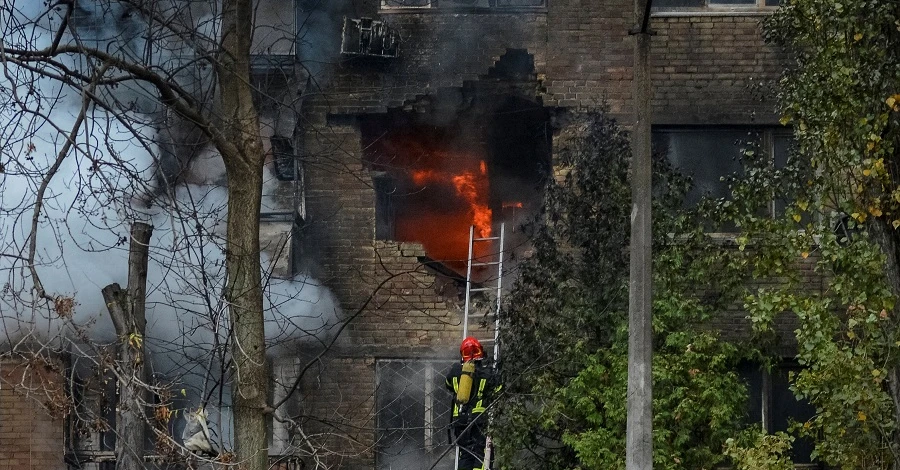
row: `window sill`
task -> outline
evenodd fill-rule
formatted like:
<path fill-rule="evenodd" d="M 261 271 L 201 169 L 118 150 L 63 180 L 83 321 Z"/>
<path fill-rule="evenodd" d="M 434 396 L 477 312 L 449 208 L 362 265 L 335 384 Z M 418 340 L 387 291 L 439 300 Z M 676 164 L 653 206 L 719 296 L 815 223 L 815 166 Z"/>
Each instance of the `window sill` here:
<path fill-rule="evenodd" d="M 475 7 L 465 8 L 461 7 L 451 8 L 412 7 L 404 8 L 399 7 L 397 8 L 383 8 L 379 9 L 379 14 L 458 14 L 515 14 L 525 13 L 544 14 L 548 13 L 547 7 L 515 7 L 501 8 L 491 7 L 483 8 Z"/>
<path fill-rule="evenodd" d="M 692 10 L 678 10 L 656 11 L 651 11 L 651 18 L 672 18 L 695 17 L 759 17 L 770 16 L 776 9 L 775 7 L 762 9 L 755 7 L 748 7 L 746 8 L 726 8 L 716 9 L 708 8 Z"/>

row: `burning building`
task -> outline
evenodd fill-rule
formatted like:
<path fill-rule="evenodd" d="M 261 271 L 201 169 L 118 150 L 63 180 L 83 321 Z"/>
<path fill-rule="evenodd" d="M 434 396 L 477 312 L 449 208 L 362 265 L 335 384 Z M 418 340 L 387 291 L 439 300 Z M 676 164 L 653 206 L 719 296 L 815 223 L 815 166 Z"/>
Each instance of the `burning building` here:
<path fill-rule="evenodd" d="M 435 468 L 452 468 L 452 454 L 447 454 L 448 397 L 443 390 L 443 373 L 454 358 L 462 335 L 463 285 L 466 278 L 470 225 L 478 238 L 495 234 L 504 222 L 510 235 L 503 248 L 511 255 L 522 255 L 524 241 L 516 238 L 515 227 L 537 211 L 545 182 L 554 176 L 554 147 L 578 122 L 560 118 L 573 111 L 603 107 L 627 125 L 631 121 L 632 5 L 630 1 L 583 2 L 579 0 L 292 0 L 259 0 L 254 67 L 265 145 L 271 156 L 262 230 L 276 274 L 307 273 L 329 288 L 340 308 L 341 333 L 331 342 L 298 344 L 272 358 L 272 394 L 282 420 L 273 420 L 270 454 L 292 455 L 333 468 Z M 749 128 L 758 129 L 775 148 L 783 143 L 770 91 L 780 70 L 778 53 L 762 41 L 759 20 L 774 9 L 773 0 L 656 0 L 651 24 L 656 33 L 652 54 L 653 112 L 658 139 L 681 152 L 676 154 L 714 184 L 726 169 L 720 140 Z M 22 411 L 6 391 L 11 383 L 0 376 L 0 459 L 34 467 L 62 467 L 63 446 L 46 449 L 49 461 L 35 458 L 34 443 L 15 440 L 16 435 L 39 428 L 20 428 L 4 414 Z M 173 162 L 195 168 L 203 156 L 179 157 L 179 145 L 172 144 Z M 496 280 L 494 271 L 476 269 L 471 279 L 479 284 Z M 492 257 L 499 246 L 476 247 L 475 257 Z M 192 174 L 175 165 L 170 176 Z M 475 334 L 489 336 L 489 328 L 476 325 Z"/>

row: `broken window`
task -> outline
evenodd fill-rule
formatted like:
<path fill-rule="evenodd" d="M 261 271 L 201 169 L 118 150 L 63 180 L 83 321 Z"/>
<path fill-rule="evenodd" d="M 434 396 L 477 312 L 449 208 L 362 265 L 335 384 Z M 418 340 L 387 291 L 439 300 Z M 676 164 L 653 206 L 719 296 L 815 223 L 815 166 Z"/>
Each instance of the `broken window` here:
<path fill-rule="evenodd" d="M 296 179 L 298 174 L 293 145 L 289 137 L 272 136 L 270 140 L 272 150 L 273 164 L 273 171 L 277 179 L 283 181 L 292 181 Z"/>
<path fill-rule="evenodd" d="M 381 21 L 368 18 L 361 18 L 357 19 L 345 18 L 342 36 L 341 53 L 347 55 L 354 55 L 387 58 L 394 58 L 399 55 L 400 35 L 394 30 Z"/>
<path fill-rule="evenodd" d="M 454 465 L 454 452 L 449 449 L 448 431 L 450 422 L 452 394 L 444 388 L 445 375 L 452 365 L 452 361 L 409 359 L 384 359 L 376 361 L 376 414 L 377 418 L 376 445 L 376 468 L 391 470 L 431 468 L 438 470 L 451 470 Z"/>
<path fill-rule="evenodd" d="M 362 146 L 374 189 L 376 239 L 421 243 L 428 257 L 460 272 L 465 272 L 470 228 L 474 225 L 477 238 L 490 237 L 502 221 L 512 228 L 526 221 L 540 205 L 543 186 L 550 174 L 550 135 L 547 111 L 539 104 L 515 97 L 492 97 L 484 102 L 464 99 L 461 90 L 448 90 L 429 97 L 432 112 L 421 113 L 393 110 L 387 113 L 360 117 Z M 475 247 L 474 257 L 485 256 L 489 246 Z"/>

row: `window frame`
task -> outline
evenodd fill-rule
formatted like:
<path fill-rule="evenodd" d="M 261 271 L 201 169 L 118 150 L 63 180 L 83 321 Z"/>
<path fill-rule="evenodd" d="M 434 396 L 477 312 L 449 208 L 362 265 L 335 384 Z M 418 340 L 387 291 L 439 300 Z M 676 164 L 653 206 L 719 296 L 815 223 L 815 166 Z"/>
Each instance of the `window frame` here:
<path fill-rule="evenodd" d="M 389 428 L 383 423 L 387 418 L 382 414 L 386 407 L 381 407 L 382 397 L 382 381 L 394 377 L 384 377 L 384 368 L 389 364 L 401 364 L 414 370 L 418 365 L 423 367 L 424 378 L 422 388 L 414 390 L 422 393 L 422 414 L 424 425 L 421 431 L 424 445 L 424 452 L 431 457 L 441 457 L 441 463 L 453 464 L 452 452 L 443 452 L 443 448 L 450 446 L 449 441 L 439 432 L 447 427 L 440 425 L 440 419 L 451 414 L 451 396 L 441 385 L 435 386 L 437 377 L 443 379 L 455 361 L 448 359 L 426 358 L 376 358 L 375 363 L 375 456 L 375 469 L 392 468 L 392 462 L 383 460 L 388 454 L 384 452 L 384 443 L 389 433 L 398 428 Z M 435 412 L 443 408 L 447 408 L 445 412 Z M 437 465 L 435 469 L 443 469 L 443 465 Z M 445 462 L 447 455 L 451 456 L 449 461 Z"/>
<path fill-rule="evenodd" d="M 737 372 L 747 387 L 748 399 L 747 419 L 749 424 L 758 424 L 764 432 L 771 434 L 777 432 L 786 432 L 789 430 L 783 425 L 778 425 L 776 421 L 787 421 L 801 419 L 811 419 L 815 414 L 815 408 L 806 400 L 798 399 L 790 389 L 791 381 L 791 374 L 796 374 L 805 369 L 794 357 L 782 357 L 768 369 L 753 361 L 743 362 Z M 822 462 L 813 461 L 810 457 L 809 462 L 794 463 L 795 468 L 814 469 L 823 469 Z M 791 397 L 790 410 L 786 413 L 785 404 L 778 402 L 779 395 L 783 397 L 786 392 Z M 758 387 L 753 387 L 752 374 L 758 374 Z M 753 401 L 759 405 L 759 410 L 752 409 Z M 791 457 L 793 462 L 794 454 L 799 448 L 793 447 Z M 806 441 L 806 447 L 811 446 L 812 442 Z M 804 461 L 808 458 L 804 451 Z M 753 411 L 760 413 L 754 416 Z"/>
<path fill-rule="evenodd" d="M 651 131 L 651 140 L 656 134 L 686 133 L 684 134 L 694 133 L 701 134 L 705 132 L 715 132 L 730 131 L 746 133 L 757 133 L 759 137 L 759 149 L 768 156 L 769 164 L 774 167 L 777 163 L 776 148 L 779 137 L 793 137 L 792 131 L 789 127 L 774 125 L 654 125 Z M 769 200 L 766 206 L 767 215 L 772 218 L 778 217 L 778 199 L 773 195 Z M 728 235 L 735 232 L 722 232 Z M 653 148 L 654 152 L 662 149 Z M 668 162 L 674 166 L 673 161 Z M 722 177 L 731 175 L 718 175 Z"/>

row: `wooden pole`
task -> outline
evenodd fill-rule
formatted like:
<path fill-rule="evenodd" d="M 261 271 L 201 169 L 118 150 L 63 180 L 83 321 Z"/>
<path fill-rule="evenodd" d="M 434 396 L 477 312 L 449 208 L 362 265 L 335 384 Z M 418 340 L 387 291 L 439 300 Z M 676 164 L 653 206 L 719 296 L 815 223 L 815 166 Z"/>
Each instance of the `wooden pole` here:
<path fill-rule="evenodd" d="M 650 0 L 634 0 L 634 27 L 630 32 L 634 38 L 633 95 L 635 117 L 631 133 L 632 153 L 631 173 L 632 183 L 632 204 L 630 250 L 628 380 L 627 388 L 626 470 L 651 470 L 653 465 L 652 420 L 652 326 L 651 321 L 652 291 L 651 268 L 651 139 L 649 58 L 651 34 L 649 28 Z"/>
<path fill-rule="evenodd" d="M 118 338 L 117 359 L 117 374 L 119 378 L 119 394 L 116 417 L 116 438 L 115 453 L 117 470 L 144 470 L 144 449 L 146 434 L 145 408 L 148 403 L 147 372 L 144 350 L 144 339 L 146 323 L 145 304 L 149 240 L 152 233 L 152 226 L 138 222 L 132 226 L 129 260 L 128 288 L 126 292 L 116 283 L 103 287 L 102 292 Z"/>

